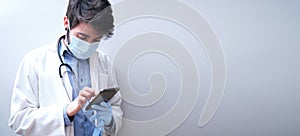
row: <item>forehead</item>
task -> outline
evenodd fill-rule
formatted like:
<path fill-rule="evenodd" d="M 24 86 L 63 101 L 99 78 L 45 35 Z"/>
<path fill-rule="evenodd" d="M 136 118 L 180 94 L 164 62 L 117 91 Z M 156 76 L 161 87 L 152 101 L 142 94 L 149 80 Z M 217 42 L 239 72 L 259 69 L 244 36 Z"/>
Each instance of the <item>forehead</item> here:
<path fill-rule="evenodd" d="M 97 31 L 94 28 L 91 24 L 82 22 L 80 23 L 73 28 L 72 27 L 72 31 L 78 32 L 88 35 L 92 37 L 95 37 L 102 36 L 102 33 Z"/>

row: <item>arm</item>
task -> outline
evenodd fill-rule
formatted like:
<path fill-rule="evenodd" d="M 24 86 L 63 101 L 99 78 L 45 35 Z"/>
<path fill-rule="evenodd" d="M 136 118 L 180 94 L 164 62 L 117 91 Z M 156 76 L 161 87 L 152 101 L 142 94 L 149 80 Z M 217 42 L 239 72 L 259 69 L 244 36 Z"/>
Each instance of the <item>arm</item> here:
<path fill-rule="evenodd" d="M 120 128 L 122 123 L 123 111 L 122 113 L 121 107 L 121 103 L 122 101 L 120 92 L 119 92 L 109 101 L 111 104 L 113 116 L 112 119 L 112 123 L 110 125 L 103 127 L 105 128 L 105 132 L 103 133 L 107 133 L 109 135 L 116 135 L 116 134 Z"/>
<path fill-rule="evenodd" d="M 121 89 L 109 102 L 111 103 L 113 115 L 112 122 L 109 126 L 105 126 L 105 132 L 109 135 L 116 135 L 122 124 L 123 112 L 121 108 L 121 106 L 122 100 L 120 91 L 123 89 L 121 87 Z M 108 87 L 115 87 L 119 86 L 117 82 L 117 80 L 114 69 L 110 60 L 107 58 L 109 63 L 108 64 Z"/>
<path fill-rule="evenodd" d="M 30 57 L 34 54 L 27 54 L 24 58 L 19 68 L 15 81 L 11 102 L 11 110 L 10 114 L 9 125 L 13 130 L 16 133 L 23 135 L 39 135 L 42 131 L 44 135 L 64 135 L 63 105 L 50 105 L 46 107 L 40 107 L 39 98 L 39 92 L 40 94 L 39 85 L 39 78 L 37 74 L 36 66 L 36 62 L 32 62 L 34 57 Z"/>

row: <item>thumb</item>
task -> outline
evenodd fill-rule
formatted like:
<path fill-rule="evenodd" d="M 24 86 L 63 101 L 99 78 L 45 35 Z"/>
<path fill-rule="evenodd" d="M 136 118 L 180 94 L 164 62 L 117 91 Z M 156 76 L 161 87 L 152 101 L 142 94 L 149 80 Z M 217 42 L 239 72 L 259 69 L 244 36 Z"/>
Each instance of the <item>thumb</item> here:
<path fill-rule="evenodd" d="M 104 126 L 105 122 L 101 119 L 99 120 L 98 121 L 97 128 L 102 129 Z"/>

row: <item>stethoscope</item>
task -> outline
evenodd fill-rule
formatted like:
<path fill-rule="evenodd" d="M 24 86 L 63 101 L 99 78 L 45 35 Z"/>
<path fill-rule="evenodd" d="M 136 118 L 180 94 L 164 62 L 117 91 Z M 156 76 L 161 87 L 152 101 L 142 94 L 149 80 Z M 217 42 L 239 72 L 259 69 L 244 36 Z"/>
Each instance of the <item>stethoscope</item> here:
<path fill-rule="evenodd" d="M 74 72 L 71 66 L 63 61 L 63 60 L 60 54 L 60 46 L 62 46 L 61 43 L 61 41 L 65 39 L 67 37 L 64 35 L 60 37 L 57 42 L 57 53 L 61 63 L 59 66 L 59 76 L 62 82 L 66 93 L 70 101 L 72 101 L 72 99 L 69 94 L 66 87 L 64 80 L 64 78 L 62 72 L 62 67 L 65 67 L 69 69 L 72 74 L 73 80 L 74 80 L 76 85 L 74 86 L 78 87 L 74 89 L 79 89 L 79 86 L 78 81 Z M 98 122 L 96 119 L 95 122 L 96 126 L 98 123 Z M 95 110 L 94 113 L 96 113 Z M 68 43 L 69 45 L 69 40 Z M 89 99 L 88 102 L 89 104 Z"/>
<path fill-rule="evenodd" d="M 72 68 L 69 64 L 64 63 L 64 62 L 61 56 L 59 50 L 60 52 L 61 41 L 65 39 L 65 35 L 61 36 L 58 40 L 57 45 L 57 53 L 59 58 L 61 62 L 60 66 L 59 67 L 59 75 L 61 79 L 63 78 L 62 71 L 61 73 L 61 68 L 64 66 L 70 69 L 71 73 L 74 74 L 75 74 Z"/>
<path fill-rule="evenodd" d="M 75 74 L 72 68 L 69 64 L 65 63 L 64 62 L 60 54 L 60 46 L 62 46 L 61 43 L 61 41 L 65 39 L 67 37 L 65 35 L 61 36 L 58 40 L 57 45 L 57 53 L 61 63 L 59 66 L 59 76 L 62 81 L 64 87 L 68 97 L 71 102 L 72 100 L 72 99 L 69 94 L 66 87 L 64 80 L 64 78 L 62 72 L 62 68 L 65 67 L 69 69 L 72 75 L 74 81 L 76 85 L 75 86 L 77 85 L 77 89 L 79 89 Z"/>

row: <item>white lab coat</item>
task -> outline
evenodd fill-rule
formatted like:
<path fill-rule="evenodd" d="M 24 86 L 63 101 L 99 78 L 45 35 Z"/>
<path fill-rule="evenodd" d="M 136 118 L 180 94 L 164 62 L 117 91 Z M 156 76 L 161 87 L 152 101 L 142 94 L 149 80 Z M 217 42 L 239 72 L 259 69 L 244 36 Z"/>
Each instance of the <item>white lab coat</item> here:
<path fill-rule="evenodd" d="M 58 57 L 56 44 L 52 44 L 34 50 L 28 53 L 24 58 L 19 68 L 15 81 L 11 102 L 11 110 L 10 114 L 9 125 L 13 130 L 15 132 L 22 135 L 37 136 L 43 135 L 56 136 L 74 136 L 73 126 L 66 127 L 64 124 L 63 111 L 64 106 L 72 102 L 71 101 L 68 96 L 69 95 L 72 99 L 72 89 L 65 66 L 62 71 L 67 90 L 67 92 L 63 86 L 62 81 L 59 76 L 59 66 L 61 63 Z M 90 65 L 91 83 L 93 89 L 98 90 L 104 88 L 117 86 L 117 82 L 111 62 L 102 52 L 97 52 L 91 56 L 89 61 Z M 115 135 L 121 126 L 123 113 L 120 107 L 122 99 L 119 91 L 110 101 L 113 111 L 113 126 L 109 128 L 105 127 L 106 135 Z"/>

